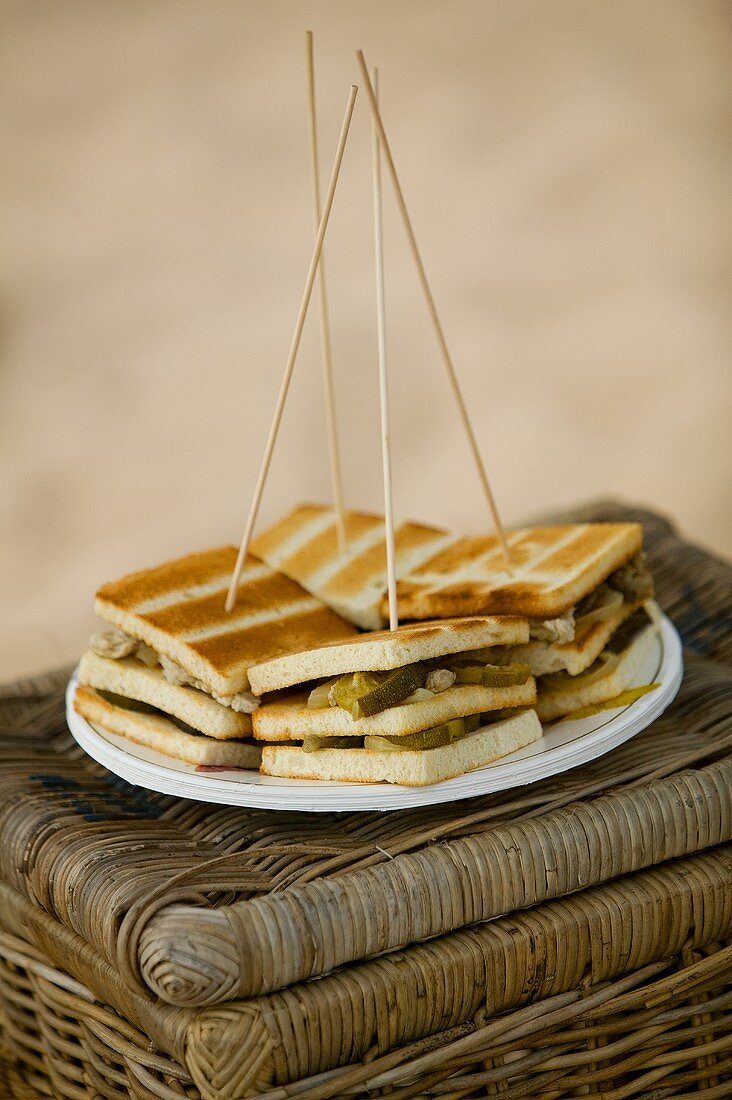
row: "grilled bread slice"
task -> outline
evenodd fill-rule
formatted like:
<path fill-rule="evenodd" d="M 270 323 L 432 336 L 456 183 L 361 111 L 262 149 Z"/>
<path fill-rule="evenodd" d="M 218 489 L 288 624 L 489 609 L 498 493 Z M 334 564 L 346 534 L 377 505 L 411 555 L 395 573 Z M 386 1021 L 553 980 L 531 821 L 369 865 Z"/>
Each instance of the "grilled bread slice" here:
<path fill-rule="evenodd" d="M 318 505 L 302 505 L 252 541 L 252 553 L 294 580 L 344 617 L 363 629 L 378 630 L 388 621 L 388 609 L 379 608 L 387 587 L 384 519 L 379 515 L 350 511 L 346 515 L 347 549 L 345 555 L 339 554 L 333 509 Z M 454 541 L 456 536 L 438 528 L 412 523 L 404 523 L 395 530 L 396 577 L 405 575 Z"/>
<path fill-rule="evenodd" d="M 173 720 L 165 715 L 134 710 L 118 705 L 105 698 L 94 689 L 80 684 L 75 693 L 74 708 L 77 713 L 102 729 L 177 760 L 193 765 L 258 769 L 261 758 L 260 746 L 245 740 L 220 740 L 184 730 Z"/>
<path fill-rule="evenodd" d="M 584 524 L 526 528 L 513 531 L 508 536 L 513 558 L 512 572 L 509 572 L 496 537 L 467 537 L 457 540 L 403 577 L 397 587 L 400 618 L 416 619 L 490 613 L 523 615 L 544 620 L 562 615 L 642 549 L 642 527 L 635 523 Z M 382 611 L 386 610 L 386 601 L 382 599 Z"/>
<path fill-rule="evenodd" d="M 369 717 L 354 719 L 349 712 L 339 707 L 311 708 L 307 705 L 308 693 L 297 693 L 262 705 L 252 716 L 255 739 L 273 742 L 300 740 L 307 736 L 355 736 L 378 735 L 392 737 L 405 736 L 438 726 L 453 719 L 508 708 L 534 705 L 537 695 L 536 683 L 531 677 L 525 684 L 496 688 L 464 684 L 456 685 L 436 694 L 430 699 L 396 705 Z"/>
<path fill-rule="evenodd" d="M 80 684 L 146 704 L 175 718 L 207 736 L 223 740 L 251 736 L 252 724 L 250 715 L 236 712 L 201 691 L 191 687 L 169 683 L 164 677 L 159 667 L 149 667 L 132 657 L 114 660 L 101 657 L 88 650 L 81 659 L 78 676 Z"/>
<path fill-rule="evenodd" d="M 249 681 L 252 690 L 258 695 L 314 680 L 353 672 L 385 671 L 419 661 L 494 645 L 512 645 L 529 640 L 529 625 L 526 619 L 508 616 L 476 616 L 467 618 L 406 624 L 393 631 L 379 631 L 363 634 L 343 642 L 337 641 L 253 665 L 249 670 Z"/>
<path fill-rule="evenodd" d="M 213 694 L 228 697 L 248 688 L 248 669 L 252 664 L 332 641 L 342 641 L 358 635 L 354 627 L 301 588 L 298 584 L 253 558 L 248 558 L 240 579 L 237 602 L 231 614 L 225 612 L 224 603 L 237 552 L 234 547 L 226 546 L 188 555 L 104 585 L 96 594 L 95 610 L 99 616 L 171 660 Z"/>
<path fill-rule="evenodd" d="M 479 730 L 452 744 L 428 750 L 376 751 L 361 749 L 324 749 L 308 753 L 299 747 L 287 745 L 270 745 L 263 748 L 260 770 L 265 774 L 300 779 L 366 783 L 388 782 L 405 786 L 426 786 L 443 781 L 487 765 L 540 739 L 543 730 L 534 710 L 528 710 Z"/>

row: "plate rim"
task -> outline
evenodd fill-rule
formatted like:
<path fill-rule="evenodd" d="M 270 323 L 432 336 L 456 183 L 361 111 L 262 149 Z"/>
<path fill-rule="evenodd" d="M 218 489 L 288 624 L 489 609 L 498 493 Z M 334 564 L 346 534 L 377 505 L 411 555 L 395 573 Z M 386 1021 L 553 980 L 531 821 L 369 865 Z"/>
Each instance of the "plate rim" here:
<path fill-rule="evenodd" d="M 461 800 L 530 784 L 582 765 L 618 747 L 652 723 L 674 700 L 683 678 L 682 642 L 672 621 L 662 613 L 660 634 L 661 660 L 658 676 L 661 687 L 626 706 L 613 718 L 566 743 L 519 760 L 509 758 L 427 787 L 407 787 L 391 784 L 351 784 L 306 780 L 278 783 L 276 777 L 268 777 L 268 783 L 223 779 L 209 774 L 179 771 L 137 756 L 135 752 L 118 747 L 72 708 L 79 670 L 74 670 L 66 688 L 66 716 L 69 730 L 80 747 L 99 764 L 130 784 L 164 794 L 217 804 L 295 812 L 372 812 L 417 807 Z M 303 796 L 310 792 L 311 800 L 303 805 Z M 570 744 L 576 747 L 570 753 L 565 751 Z M 518 764 L 520 772 L 511 776 Z"/>

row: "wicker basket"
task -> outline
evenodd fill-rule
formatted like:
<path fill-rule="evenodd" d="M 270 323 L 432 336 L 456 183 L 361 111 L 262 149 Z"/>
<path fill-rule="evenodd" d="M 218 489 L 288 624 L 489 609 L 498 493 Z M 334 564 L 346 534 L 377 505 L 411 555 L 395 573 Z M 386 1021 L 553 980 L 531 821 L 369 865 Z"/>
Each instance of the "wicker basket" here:
<path fill-rule="evenodd" d="M 732 569 L 680 540 L 666 521 L 643 515 L 661 602 L 680 626 L 687 646 L 685 683 L 672 710 L 631 743 L 582 768 L 524 789 L 443 807 L 387 814 L 299 815 L 200 805 L 129 787 L 84 757 L 65 733 L 61 691 L 67 672 L 0 690 L 0 1028 L 14 1061 L 8 1064 L 5 1094 L 58 1096 L 237 1097 L 418 1096 L 614 1096 L 730 1095 L 728 995 L 730 952 L 721 946 L 732 930 L 732 789 Z M 580 518 L 626 518 L 628 511 L 607 505 Z"/>
<path fill-rule="evenodd" d="M 730 1044 L 724 1021 L 732 1001 L 732 948 L 718 950 L 732 934 L 732 849 L 728 846 L 630 876 L 530 910 L 452 934 L 268 996 L 201 1010 L 172 1008 L 128 990 L 103 960 L 80 939 L 6 886 L 0 888 L 0 1000 L 5 1044 L 27 1071 L 25 1080 L 44 1084 L 46 1096 L 135 1096 L 198 1095 L 229 1100 L 263 1093 L 272 1099 L 296 1094 L 317 1100 L 415 1083 L 417 1095 L 455 1072 L 462 1079 L 477 1067 L 476 1089 L 524 1078 L 524 1063 L 538 1083 L 551 1071 L 552 1095 L 563 1096 L 588 1074 L 613 1080 L 639 1068 L 665 1076 L 680 1062 L 697 1061 L 696 1076 L 723 1078 Z M 702 1058 L 684 1049 L 688 1035 L 702 1039 Z M 680 1044 L 683 1051 L 656 1064 L 655 1056 Z M 623 1037 L 628 1019 L 643 1021 L 643 1028 Z M 710 1010 L 690 1009 L 702 994 L 710 999 Z M 690 967 L 683 981 L 671 976 L 678 966 Z M 663 1030 L 667 1020 L 677 1020 L 681 1032 Z M 446 1094 L 462 1095 L 467 1082 L 460 1082 Z M 653 991 L 627 995 L 651 981 Z M 61 963 L 84 982 L 54 967 Z M 711 954 L 716 962 L 704 966 L 700 960 Z"/>

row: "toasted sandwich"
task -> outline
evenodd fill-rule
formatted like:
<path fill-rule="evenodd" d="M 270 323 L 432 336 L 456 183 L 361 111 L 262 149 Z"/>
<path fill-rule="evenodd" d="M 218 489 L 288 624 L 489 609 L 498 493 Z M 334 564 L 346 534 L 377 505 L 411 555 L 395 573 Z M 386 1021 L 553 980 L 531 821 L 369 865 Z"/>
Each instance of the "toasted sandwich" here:
<path fill-rule="evenodd" d="M 334 513 L 330 508 L 318 505 L 302 505 L 252 541 L 252 552 L 273 568 L 285 574 L 348 620 L 365 630 L 380 630 L 388 621 L 388 610 L 380 605 L 387 587 L 384 519 L 380 516 L 358 512 L 347 512 L 346 517 L 347 550 L 344 556 L 339 553 Z M 418 567 L 454 541 L 456 536 L 436 527 L 404 522 L 395 529 L 395 561 L 397 577 L 405 575 Z"/>
<path fill-rule="evenodd" d="M 288 655 L 251 667 L 249 673 L 250 687 L 262 697 L 262 704 L 252 715 L 254 738 L 265 742 L 260 770 L 273 776 L 368 783 L 387 782 L 416 786 L 438 782 L 483 766 L 540 738 L 542 726 L 531 707 L 536 699 L 536 684 L 526 663 L 489 663 L 485 656 L 503 645 L 516 645 L 528 640 L 528 621 L 517 617 L 484 616 L 407 625 L 395 631 L 372 632 L 342 643 L 330 643 L 296 655 Z"/>
<path fill-rule="evenodd" d="M 628 704 L 657 685 L 643 684 L 634 688 L 635 681 L 654 648 L 660 615 L 657 606 L 651 601 L 635 611 L 614 633 L 601 653 L 586 670 L 576 675 L 571 675 L 565 671 L 542 676 L 538 682 L 537 712 L 542 722 L 547 723 L 564 717 L 583 716 L 612 703 L 619 705 Z"/>
<path fill-rule="evenodd" d="M 111 628 L 94 634 L 79 667 L 79 687 L 74 704 L 77 712 L 109 731 L 194 765 L 258 767 L 261 748 L 252 740 L 252 714 L 260 703 L 250 689 L 248 670 L 254 663 L 278 658 L 327 641 L 346 641 L 357 635 L 355 628 L 293 582 L 254 558 L 248 559 L 240 580 L 236 605 L 232 614 L 225 613 L 224 600 L 237 553 L 232 546 L 192 554 L 104 585 L 96 594 L 95 611 Z"/>
<path fill-rule="evenodd" d="M 514 562 L 510 574 L 495 537 L 462 538 L 402 579 L 397 586 L 400 613 L 404 618 L 421 619 L 431 607 L 431 615 L 494 613 L 527 615 L 530 622 L 530 641 L 512 652 L 509 659 L 526 660 L 535 676 L 565 671 L 575 676 L 590 666 L 598 657 L 617 628 L 653 595 L 653 584 L 642 550 L 642 527 L 638 523 L 586 524 L 516 530 L 508 536 Z"/>

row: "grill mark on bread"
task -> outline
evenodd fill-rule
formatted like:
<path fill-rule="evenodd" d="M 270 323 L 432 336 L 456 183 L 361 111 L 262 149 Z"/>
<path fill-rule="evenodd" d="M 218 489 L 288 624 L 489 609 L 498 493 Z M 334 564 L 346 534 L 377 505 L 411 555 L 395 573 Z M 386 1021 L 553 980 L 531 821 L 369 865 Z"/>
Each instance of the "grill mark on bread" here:
<path fill-rule="evenodd" d="M 130 574 L 116 581 L 103 585 L 96 594 L 98 598 L 126 610 L 133 610 L 140 604 L 163 595 L 196 586 L 216 577 L 230 575 L 235 565 L 236 551 L 233 546 L 225 546 L 190 554 L 155 567 Z"/>
<path fill-rule="evenodd" d="M 297 552 L 282 558 L 281 565 L 287 573 L 306 582 L 308 587 L 316 590 L 325 583 L 332 574 L 341 570 L 344 562 L 350 563 L 383 539 L 383 524 L 377 517 L 364 514 L 347 514 L 346 521 L 347 550 L 345 556 L 340 555 L 337 545 L 335 524 L 331 523 L 327 528 L 303 544 Z"/>
<path fill-rule="evenodd" d="M 540 563 L 543 572 L 560 575 L 558 579 L 561 584 L 561 575 L 570 574 L 581 576 L 594 570 L 598 559 L 612 550 L 612 543 L 617 542 L 618 538 L 614 538 L 609 542 L 607 526 L 600 529 L 600 525 L 585 526 L 579 533 L 577 538 L 567 545 L 560 545 L 548 556 L 543 558 Z M 640 538 L 638 544 L 620 563 L 613 561 L 603 576 L 602 580 L 640 549 Z M 577 565 L 578 559 L 582 559 L 582 566 L 578 569 Z"/>
<path fill-rule="evenodd" d="M 386 571 L 387 567 L 384 524 L 378 523 L 378 540 L 361 551 L 334 571 L 330 570 L 328 579 L 319 578 L 318 589 L 324 599 L 351 600 L 362 594 L 366 600 L 372 599 L 375 594 L 381 595 L 386 584 Z M 397 573 L 406 572 L 408 566 L 407 557 L 417 549 L 443 535 L 441 531 L 421 529 L 412 524 L 404 524 L 395 531 L 395 552 Z"/>
<path fill-rule="evenodd" d="M 496 612 L 552 617 L 565 611 L 597 586 L 638 551 L 642 544 L 642 530 L 639 524 L 585 524 L 579 525 L 529 529 L 517 532 L 510 539 L 515 561 L 512 577 L 506 574 L 503 561 L 492 552 L 486 557 L 485 548 L 493 539 L 463 539 L 436 556 L 398 582 L 399 611 L 403 617 L 412 618 Z"/>
<path fill-rule="evenodd" d="M 253 541 L 252 549 L 272 566 L 280 569 L 318 597 L 324 598 L 336 611 L 364 629 L 379 629 L 386 619 L 378 606 L 386 589 L 385 528 L 383 517 L 371 513 L 353 512 L 346 513 L 347 551 L 343 556 L 338 551 L 334 513 L 330 507 L 308 505 L 300 507 Z M 457 537 L 440 528 L 408 522 L 396 527 L 395 538 L 397 576 L 403 576 Z"/>
<path fill-rule="evenodd" d="M 189 585 L 185 589 L 172 591 L 134 606 L 134 613 L 141 616 L 164 610 L 186 601 L 193 601 L 224 592 L 221 598 L 223 603 L 230 579 L 231 570 L 227 570 L 219 575 L 198 585 Z M 261 579 L 271 577 L 273 572 L 268 566 L 249 557 L 239 580 L 237 591 L 239 595 L 245 587 L 248 591 L 250 586 Z"/>
<path fill-rule="evenodd" d="M 330 510 L 324 506 L 307 504 L 301 506 L 267 531 L 252 540 L 252 552 L 258 557 L 268 560 L 275 569 L 284 558 L 295 553 L 306 542 L 313 538 L 325 528 L 334 523 Z"/>
<path fill-rule="evenodd" d="M 328 641 L 342 639 L 344 635 L 343 623 L 337 615 L 313 601 L 313 610 L 299 611 L 289 616 L 283 615 L 247 627 L 189 642 L 190 649 L 225 675 L 230 669 L 244 667 L 309 648 L 315 639 Z"/>
<path fill-rule="evenodd" d="M 317 601 L 296 583 L 251 556 L 242 575 L 233 615 L 224 613 L 225 592 L 236 559 L 235 547 L 221 547 L 183 557 L 104 585 L 97 594 L 96 611 L 103 618 L 181 666 L 193 679 L 202 681 L 212 693 L 229 696 L 248 687 L 247 669 L 250 664 L 319 644 L 323 640 L 350 639 L 358 634 L 354 627 Z"/>
<path fill-rule="evenodd" d="M 306 600 L 315 605 L 315 601 L 305 593 L 298 585 L 281 575 L 268 570 L 267 575 L 254 581 L 239 591 L 238 601 L 231 615 L 225 615 L 224 608 L 226 586 L 222 587 L 212 594 L 199 599 L 185 600 L 156 611 L 141 616 L 145 621 L 158 628 L 181 637 L 195 637 L 197 631 L 209 629 L 216 626 L 223 631 L 231 629 L 232 625 L 243 625 L 248 618 L 268 614 L 274 617 L 289 604 Z"/>

